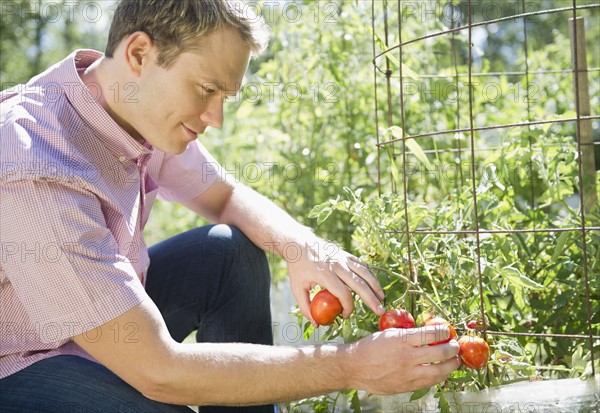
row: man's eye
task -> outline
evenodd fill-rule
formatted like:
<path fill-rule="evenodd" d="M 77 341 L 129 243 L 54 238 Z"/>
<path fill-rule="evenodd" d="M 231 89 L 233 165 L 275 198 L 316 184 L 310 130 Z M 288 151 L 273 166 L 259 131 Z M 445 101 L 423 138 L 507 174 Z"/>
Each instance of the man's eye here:
<path fill-rule="evenodd" d="M 215 92 L 215 90 L 210 88 L 204 87 L 202 88 L 204 89 L 206 93 L 210 94 L 214 94 Z"/>

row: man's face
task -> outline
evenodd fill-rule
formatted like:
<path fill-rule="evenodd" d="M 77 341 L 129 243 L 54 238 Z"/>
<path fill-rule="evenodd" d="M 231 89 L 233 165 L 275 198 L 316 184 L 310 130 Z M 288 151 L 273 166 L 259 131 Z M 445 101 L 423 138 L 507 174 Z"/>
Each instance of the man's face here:
<path fill-rule="evenodd" d="M 139 134 L 154 147 L 168 153 L 179 154 L 209 126 L 220 128 L 223 122 L 223 101 L 229 95 L 235 95 L 239 89 L 249 62 L 250 50 L 235 31 L 227 28 L 216 31 L 203 38 L 202 45 L 199 50 L 182 53 L 168 69 L 157 66 L 154 59 L 146 66 L 137 82 L 139 86 L 130 111 L 130 123 Z"/>

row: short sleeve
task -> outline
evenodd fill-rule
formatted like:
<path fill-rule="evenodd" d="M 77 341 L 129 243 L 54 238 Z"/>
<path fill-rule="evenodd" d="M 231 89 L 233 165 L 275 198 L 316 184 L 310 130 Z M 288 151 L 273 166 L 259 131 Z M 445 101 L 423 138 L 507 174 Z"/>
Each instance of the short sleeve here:
<path fill-rule="evenodd" d="M 176 202 L 186 202 L 196 197 L 205 191 L 218 179 L 222 179 L 224 172 L 219 164 L 204 146 L 196 140 L 189 144 L 185 152 L 179 155 L 165 155 L 160 170 L 157 182 L 159 189 L 158 195 L 160 199 Z"/>
<path fill-rule="evenodd" d="M 70 338 L 110 321 L 141 302 L 147 295 L 132 265 L 124 255 L 119 253 L 117 242 L 106 224 L 102 207 L 98 199 L 90 192 L 61 183 L 46 181 L 20 181 L 15 183 L 0 185 L 0 244 L 2 248 L 1 270 L 9 281 L 28 318 L 34 325 L 43 326 L 53 325 L 59 333 L 52 336 L 53 341 Z"/>

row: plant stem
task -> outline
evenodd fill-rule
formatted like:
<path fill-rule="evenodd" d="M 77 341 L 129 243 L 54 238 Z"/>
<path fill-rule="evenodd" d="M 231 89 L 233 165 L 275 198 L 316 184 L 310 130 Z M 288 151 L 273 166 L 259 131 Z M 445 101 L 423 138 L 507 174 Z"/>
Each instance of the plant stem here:
<path fill-rule="evenodd" d="M 385 268 L 376 266 L 374 267 L 370 267 L 374 270 L 385 272 L 396 277 L 401 279 L 407 283 L 411 288 L 410 292 L 418 293 L 419 294 L 435 307 L 438 311 L 444 318 L 449 319 L 448 314 L 444 310 L 434 299 L 430 297 L 428 293 L 423 290 L 420 285 L 414 282 L 405 276 Z"/>

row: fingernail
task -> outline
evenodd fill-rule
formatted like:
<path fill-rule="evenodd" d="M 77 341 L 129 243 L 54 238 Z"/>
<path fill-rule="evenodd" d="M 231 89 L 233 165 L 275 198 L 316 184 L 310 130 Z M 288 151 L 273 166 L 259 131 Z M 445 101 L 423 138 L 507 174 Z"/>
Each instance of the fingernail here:
<path fill-rule="evenodd" d="M 377 313 L 381 315 L 381 314 L 385 313 L 385 308 L 380 304 L 377 308 Z"/>

